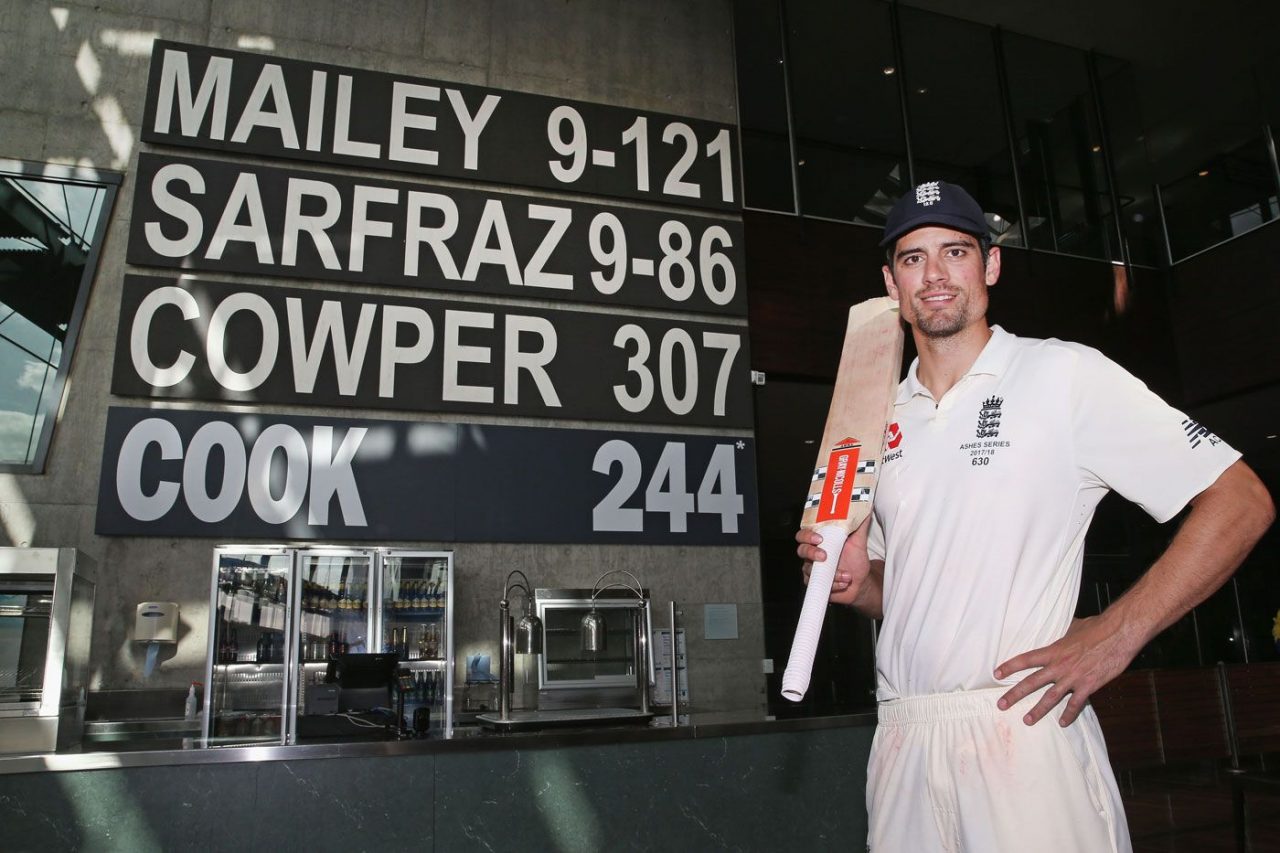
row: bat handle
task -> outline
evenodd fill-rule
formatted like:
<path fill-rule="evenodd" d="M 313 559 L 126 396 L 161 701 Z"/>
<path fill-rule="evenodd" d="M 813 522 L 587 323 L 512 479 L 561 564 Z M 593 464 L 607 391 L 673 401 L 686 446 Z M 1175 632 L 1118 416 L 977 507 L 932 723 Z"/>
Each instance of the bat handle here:
<path fill-rule="evenodd" d="M 821 546 L 827 558 L 813 564 L 790 654 L 782 681 L 782 696 L 793 702 L 799 702 L 807 691 L 820 634 L 840 555 L 849 533 L 842 525 L 828 525 L 814 528 L 823 538 Z"/>

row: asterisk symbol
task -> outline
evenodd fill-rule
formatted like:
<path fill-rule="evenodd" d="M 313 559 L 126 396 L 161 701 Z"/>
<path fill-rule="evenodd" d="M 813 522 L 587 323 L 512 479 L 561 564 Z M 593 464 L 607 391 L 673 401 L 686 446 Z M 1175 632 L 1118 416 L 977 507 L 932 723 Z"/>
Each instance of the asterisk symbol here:
<path fill-rule="evenodd" d="M 743 440 L 738 440 L 736 443 L 736 447 L 739 451 L 745 449 L 746 445 Z"/>

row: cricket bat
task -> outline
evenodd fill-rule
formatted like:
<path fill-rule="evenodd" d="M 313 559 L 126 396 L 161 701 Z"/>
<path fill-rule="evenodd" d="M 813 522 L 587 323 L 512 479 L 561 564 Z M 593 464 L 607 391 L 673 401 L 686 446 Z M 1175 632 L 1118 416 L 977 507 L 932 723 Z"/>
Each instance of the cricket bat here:
<path fill-rule="evenodd" d="M 861 302 L 851 308 L 832 398 L 801 524 L 820 533 L 826 559 L 813 565 L 788 662 L 782 678 L 782 696 L 797 703 L 808 689 L 816 649 L 843 543 L 870 513 L 901 366 L 904 336 L 899 319 L 898 303 L 886 296 Z"/>

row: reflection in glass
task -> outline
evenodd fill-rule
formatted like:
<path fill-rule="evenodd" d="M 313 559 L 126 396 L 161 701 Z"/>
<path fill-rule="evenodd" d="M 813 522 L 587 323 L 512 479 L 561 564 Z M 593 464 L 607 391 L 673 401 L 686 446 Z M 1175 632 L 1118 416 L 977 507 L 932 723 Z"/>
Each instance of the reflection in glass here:
<path fill-rule="evenodd" d="M 997 244 L 1022 246 L 1017 199 L 1000 97 L 991 32 L 988 27 L 907 7 L 899 7 L 916 181 L 943 180 L 962 185 L 974 196 L 988 216 L 988 224 Z"/>
<path fill-rule="evenodd" d="M 1263 138 L 1260 134 L 1232 148 L 1209 156 L 1173 179 L 1160 185 L 1170 244 L 1175 260 L 1179 260 L 1232 237 L 1237 236 L 1280 217 L 1280 199 Z"/>
<path fill-rule="evenodd" d="M 888 3 L 877 0 L 825 0 L 821 2 L 786 3 L 792 102 L 796 137 L 801 209 L 804 215 L 882 226 L 889 207 L 909 183 Z"/>
<path fill-rule="evenodd" d="M 778 0 L 741 0 L 734 4 L 742 161 L 744 180 L 744 205 L 754 208 L 788 212 L 794 211 L 785 73 Z"/>
<path fill-rule="evenodd" d="M 1102 152 L 1103 139 L 1098 129 L 1089 80 L 1087 54 L 1076 49 L 1006 32 L 1002 35 L 1023 200 L 1029 247 L 1108 260 L 1121 258 L 1110 232 L 1111 205 Z"/>
<path fill-rule="evenodd" d="M 289 656 L 288 641 L 291 559 L 286 553 L 252 552 L 220 552 L 216 559 L 217 584 L 207 699 L 206 734 L 208 746 L 285 742 L 286 667 Z"/>
<path fill-rule="evenodd" d="M 1127 62 L 1095 53 L 1100 99 L 1105 116 L 1121 220 L 1120 226 L 1126 242 L 1129 260 L 1137 265 L 1158 266 L 1165 262 L 1164 233 L 1154 189 L 1155 180 L 1146 146 L 1146 135 L 1134 68 Z"/>
<path fill-rule="evenodd" d="M 88 267 L 95 241 L 100 239 L 110 193 L 106 184 L 80 183 L 0 173 L 0 464 L 36 465 L 60 392 L 59 371 L 66 369 L 63 349 L 76 309 L 92 272 Z"/>

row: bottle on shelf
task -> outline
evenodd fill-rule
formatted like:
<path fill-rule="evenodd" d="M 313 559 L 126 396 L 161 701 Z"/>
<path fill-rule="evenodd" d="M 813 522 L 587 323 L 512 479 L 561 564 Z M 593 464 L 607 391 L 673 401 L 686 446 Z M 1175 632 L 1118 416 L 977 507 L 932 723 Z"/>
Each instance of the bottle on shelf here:
<path fill-rule="evenodd" d="M 191 682 L 187 696 L 184 703 L 184 720 L 195 720 L 197 716 L 198 706 L 198 698 L 196 694 L 196 688 L 199 682 Z"/>

